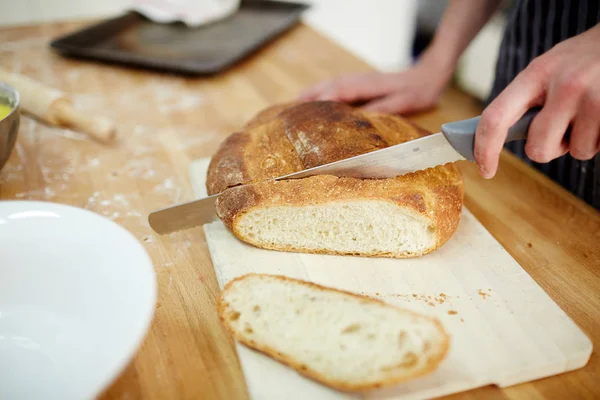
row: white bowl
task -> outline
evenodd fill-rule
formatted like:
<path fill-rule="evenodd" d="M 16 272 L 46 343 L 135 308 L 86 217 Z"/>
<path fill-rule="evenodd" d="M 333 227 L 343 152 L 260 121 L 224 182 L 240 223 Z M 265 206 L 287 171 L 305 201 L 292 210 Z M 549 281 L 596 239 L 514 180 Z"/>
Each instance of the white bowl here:
<path fill-rule="evenodd" d="M 156 298 L 156 283 L 152 263 L 144 248 L 128 231 L 111 221 L 87 210 L 53 203 L 30 201 L 0 201 L 0 399 L 90 399 L 95 397 L 118 376 L 134 355 L 144 338 L 153 317 Z"/>

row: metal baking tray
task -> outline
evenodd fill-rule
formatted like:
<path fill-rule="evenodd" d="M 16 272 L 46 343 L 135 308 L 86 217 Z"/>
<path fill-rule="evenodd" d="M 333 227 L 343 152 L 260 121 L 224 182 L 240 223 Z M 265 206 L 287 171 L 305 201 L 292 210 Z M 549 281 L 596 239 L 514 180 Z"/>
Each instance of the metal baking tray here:
<path fill-rule="evenodd" d="M 308 8 L 308 4 L 298 3 L 254 0 L 241 2 L 239 10 L 229 18 L 196 28 L 190 28 L 182 23 L 158 24 L 133 11 L 52 40 L 49 46 L 62 55 L 104 62 L 116 63 L 129 66 L 186 74 L 213 74 L 223 71 L 261 48 L 298 23 L 302 12 Z"/>

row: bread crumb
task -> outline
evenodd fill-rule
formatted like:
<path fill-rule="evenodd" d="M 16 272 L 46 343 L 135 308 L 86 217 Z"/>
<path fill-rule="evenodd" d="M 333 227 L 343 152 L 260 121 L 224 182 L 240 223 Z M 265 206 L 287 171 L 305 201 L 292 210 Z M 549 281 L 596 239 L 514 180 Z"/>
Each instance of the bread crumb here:
<path fill-rule="evenodd" d="M 350 333 L 357 332 L 361 328 L 360 324 L 355 323 L 348 326 L 342 330 L 342 333 Z"/>
<path fill-rule="evenodd" d="M 405 343 L 406 337 L 407 335 L 405 331 L 403 331 L 399 333 L 398 338 L 399 347 L 403 347 Z"/>
<path fill-rule="evenodd" d="M 450 315 L 456 315 L 457 313 L 457 311 L 453 310 L 449 310 L 448 313 Z"/>
<path fill-rule="evenodd" d="M 435 303 L 430 301 L 431 302 L 426 303 L 430 306 L 435 306 Z"/>
<path fill-rule="evenodd" d="M 464 319 L 462 318 L 460 318 L 460 320 L 463 324 L 464 323 Z"/>
<path fill-rule="evenodd" d="M 449 296 L 441 292 L 439 296 L 434 295 L 430 295 L 418 294 L 412 293 L 414 294 L 390 294 L 387 296 L 391 296 L 403 298 L 408 302 L 410 302 L 410 299 L 416 300 L 420 300 L 428 304 L 433 305 L 429 303 L 445 304 L 444 303 L 450 300 L 450 296 Z"/>
<path fill-rule="evenodd" d="M 489 295 L 490 297 L 490 294 L 485 292 L 481 289 L 480 290 L 479 288 L 478 293 L 482 298 L 484 301 Z"/>

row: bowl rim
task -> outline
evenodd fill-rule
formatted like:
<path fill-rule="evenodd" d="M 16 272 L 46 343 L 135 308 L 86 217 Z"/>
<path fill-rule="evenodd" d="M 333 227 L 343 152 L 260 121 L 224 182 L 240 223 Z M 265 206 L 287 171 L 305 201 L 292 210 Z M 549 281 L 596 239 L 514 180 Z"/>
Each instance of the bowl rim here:
<path fill-rule="evenodd" d="M 16 88 L 4 81 L 0 81 L 0 92 L 6 92 L 13 96 L 14 96 L 14 105 L 10 104 L 8 105 L 12 106 L 12 109 L 6 117 L 0 119 L 0 121 L 10 118 L 13 114 L 17 113 L 20 106 L 20 93 Z"/>

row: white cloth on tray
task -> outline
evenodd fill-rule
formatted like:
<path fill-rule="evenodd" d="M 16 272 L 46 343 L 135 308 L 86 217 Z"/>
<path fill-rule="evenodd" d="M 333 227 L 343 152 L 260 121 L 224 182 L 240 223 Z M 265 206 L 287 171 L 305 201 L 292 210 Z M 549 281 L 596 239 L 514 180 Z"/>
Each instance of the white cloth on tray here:
<path fill-rule="evenodd" d="M 197 27 L 215 22 L 233 15 L 239 8 L 241 0 L 133 0 L 132 9 L 153 21 L 159 23 L 163 23 L 182 22 L 190 27 Z"/>

